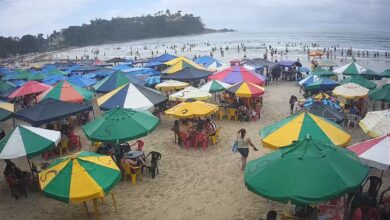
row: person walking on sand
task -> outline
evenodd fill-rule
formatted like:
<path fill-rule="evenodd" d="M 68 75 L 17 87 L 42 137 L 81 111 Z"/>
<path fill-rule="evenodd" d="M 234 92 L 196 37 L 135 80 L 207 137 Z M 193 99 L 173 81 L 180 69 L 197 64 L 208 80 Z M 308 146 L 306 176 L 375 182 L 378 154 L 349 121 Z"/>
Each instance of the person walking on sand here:
<path fill-rule="evenodd" d="M 241 171 L 244 171 L 246 165 L 246 161 L 249 154 L 249 145 L 256 151 L 258 150 L 251 141 L 252 140 L 248 137 L 246 137 L 246 130 L 242 128 L 237 132 L 237 141 L 238 145 L 237 149 L 240 154 L 241 154 L 242 158 L 241 157 L 242 161 Z"/>

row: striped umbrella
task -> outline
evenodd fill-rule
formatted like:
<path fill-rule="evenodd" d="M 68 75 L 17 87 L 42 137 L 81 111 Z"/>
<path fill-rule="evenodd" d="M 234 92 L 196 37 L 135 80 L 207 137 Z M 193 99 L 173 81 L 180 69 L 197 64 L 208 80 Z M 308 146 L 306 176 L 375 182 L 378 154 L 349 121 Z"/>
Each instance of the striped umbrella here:
<path fill-rule="evenodd" d="M 200 90 L 212 93 L 216 92 L 223 91 L 227 88 L 231 86 L 230 84 L 225 83 L 218 80 L 211 80 L 199 88 Z"/>
<path fill-rule="evenodd" d="M 390 165 L 390 134 L 388 134 L 383 136 L 369 140 L 349 146 L 348 149 L 352 151 L 358 155 L 362 162 L 369 166 L 382 170 L 387 170 Z"/>
<path fill-rule="evenodd" d="M 255 97 L 263 95 L 265 90 L 264 88 L 255 84 L 248 82 L 245 81 L 234 85 L 229 88 L 226 89 L 225 92 L 233 94 L 238 97 Z"/>
<path fill-rule="evenodd" d="M 165 73 L 170 74 L 177 72 L 185 68 L 192 67 L 198 69 L 204 70 L 206 69 L 202 66 L 183 56 L 181 56 L 166 62 L 164 64 L 170 67 L 164 71 Z"/>
<path fill-rule="evenodd" d="M 14 115 L 15 109 L 14 105 L 13 103 L 9 103 L 2 100 L 0 100 L 0 121 L 4 121 L 10 118 Z"/>
<path fill-rule="evenodd" d="M 371 81 L 360 75 L 354 75 L 351 77 L 349 77 L 340 81 L 341 84 L 352 83 L 354 83 L 371 90 L 376 88 L 376 84 Z"/>
<path fill-rule="evenodd" d="M 62 81 L 58 83 L 55 86 L 48 90 L 37 96 L 37 100 L 40 101 L 49 98 L 57 100 L 76 103 L 82 103 L 85 101 L 89 101 L 93 98 L 93 93 L 90 91 L 81 87 L 75 85 L 66 81 Z"/>
<path fill-rule="evenodd" d="M 60 132 L 51 130 L 45 129 L 22 125 L 18 125 L 14 130 L 7 134 L 0 142 L 0 159 L 12 159 L 21 157 L 26 156 L 30 158 L 36 155 L 38 155 L 48 150 L 55 148 L 59 141 L 61 136 Z"/>
<path fill-rule="evenodd" d="M 380 74 L 381 76 L 386 78 L 390 78 L 390 69 L 388 69 L 386 70 Z"/>
<path fill-rule="evenodd" d="M 27 95 L 31 94 L 40 93 L 45 91 L 51 88 L 51 86 L 41 83 L 34 81 L 29 81 L 25 83 L 20 87 L 9 95 L 8 98 L 13 98 Z"/>
<path fill-rule="evenodd" d="M 308 134 L 314 139 L 318 140 L 324 143 L 337 145 L 338 146 L 344 146 L 351 140 L 351 136 L 349 134 L 342 130 L 342 128 L 336 124 L 325 119 L 310 113 L 303 111 L 280 121 L 272 125 L 268 126 L 264 128 L 260 131 L 260 135 L 262 140 L 263 146 L 273 149 L 275 149 L 283 147 L 293 143 L 293 142 L 305 137 Z"/>
<path fill-rule="evenodd" d="M 105 93 L 110 92 L 117 88 L 126 84 L 130 82 L 130 80 L 124 73 L 120 71 L 117 71 L 113 73 L 113 74 L 106 77 L 94 85 L 93 88 L 95 91 L 101 93 Z"/>
<path fill-rule="evenodd" d="M 228 68 L 224 70 L 218 72 L 208 77 L 211 80 L 219 80 L 226 83 L 230 84 L 234 84 L 243 82 L 245 81 L 253 83 L 259 85 L 263 85 L 265 80 L 265 78 L 264 77 L 241 66 L 237 65 Z"/>
<path fill-rule="evenodd" d="M 351 99 L 360 98 L 367 96 L 369 91 L 368 89 L 361 86 L 357 84 L 353 83 L 349 83 L 335 87 L 335 90 L 334 88 L 333 93 L 334 95 L 343 97 L 347 99 Z"/>
<path fill-rule="evenodd" d="M 299 81 L 298 84 L 301 86 L 305 86 L 310 84 L 316 81 L 316 79 L 320 78 L 319 77 L 315 75 L 309 75 L 309 76 Z"/>
<path fill-rule="evenodd" d="M 307 91 L 330 91 L 334 89 L 335 87 L 339 85 L 339 83 L 335 81 L 325 77 L 318 77 L 315 81 L 307 85 L 304 85 L 304 89 Z"/>
<path fill-rule="evenodd" d="M 361 120 L 360 120 L 359 124 L 363 131 L 372 137 L 377 137 L 383 135 L 390 134 L 390 109 L 386 109 L 388 110 L 376 111 L 368 112 L 365 117 Z"/>
<path fill-rule="evenodd" d="M 128 108 L 139 110 L 146 110 L 153 111 L 155 106 L 167 100 L 167 97 L 158 91 L 153 89 L 138 85 L 130 83 L 128 83 L 104 95 L 97 99 L 98 106 L 103 110 L 107 110 L 112 109 L 117 107 Z"/>
<path fill-rule="evenodd" d="M 313 75 L 315 75 L 319 77 L 329 77 L 337 75 L 333 72 L 322 68 L 319 68 L 314 70 L 310 73 Z"/>
<path fill-rule="evenodd" d="M 386 84 L 381 87 L 382 88 L 377 88 L 371 91 L 369 94 L 370 99 L 375 100 L 377 100 L 385 102 L 390 103 L 390 84 Z"/>
<path fill-rule="evenodd" d="M 102 198 L 109 193 L 112 189 L 121 179 L 121 172 L 111 157 L 90 152 L 79 152 L 79 153 L 58 159 L 54 162 L 45 170 L 39 173 L 39 185 L 45 196 L 46 196 L 59 201 L 69 203 L 79 203 L 98 198 Z"/>
<path fill-rule="evenodd" d="M 173 80 L 166 80 L 156 85 L 155 88 L 162 91 L 169 91 L 179 89 L 183 89 L 189 85 L 189 83 Z"/>
<path fill-rule="evenodd" d="M 353 62 L 348 64 L 347 64 L 338 68 L 334 70 L 334 73 L 346 75 L 357 75 L 362 73 L 366 71 L 367 71 L 367 69 L 361 66 L 355 62 Z"/>

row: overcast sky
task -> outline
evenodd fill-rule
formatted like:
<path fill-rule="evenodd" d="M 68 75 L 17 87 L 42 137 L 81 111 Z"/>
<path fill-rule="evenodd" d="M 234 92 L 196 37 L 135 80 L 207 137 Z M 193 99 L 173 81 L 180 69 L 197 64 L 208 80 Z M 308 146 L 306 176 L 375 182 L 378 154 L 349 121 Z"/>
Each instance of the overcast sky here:
<path fill-rule="evenodd" d="M 0 0 L 0 36 L 21 36 L 25 34 L 35 34 L 40 33 L 49 34 L 53 31 L 73 25 L 80 25 L 96 18 L 103 18 L 108 19 L 119 16 L 124 17 L 138 16 L 144 14 L 152 14 L 160 10 L 169 9 L 173 11 L 181 10 L 185 13 L 191 13 L 202 18 L 207 27 L 214 28 L 231 28 L 239 30 L 269 31 L 274 30 L 291 30 L 296 29 L 300 31 L 335 30 L 362 31 L 381 30 L 390 31 L 390 0 L 259 0 L 137 0 L 14 0 Z"/>

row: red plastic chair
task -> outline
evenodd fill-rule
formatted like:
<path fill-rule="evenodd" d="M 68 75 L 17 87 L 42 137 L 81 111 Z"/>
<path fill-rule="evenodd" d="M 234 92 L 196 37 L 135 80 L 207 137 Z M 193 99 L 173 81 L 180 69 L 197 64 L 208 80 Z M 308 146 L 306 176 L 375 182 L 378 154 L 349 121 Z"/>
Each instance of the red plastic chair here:
<path fill-rule="evenodd" d="M 188 134 L 183 132 L 179 132 L 180 139 L 181 143 L 179 144 L 183 144 L 184 142 L 184 146 L 187 148 L 185 149 L 189 149 L 190 145 L 189 135 Z"/>
<path fill-rule="evenodd" d="M 194 147 L 196 151 L 200 142 L 202 145 L 202 149 L 205 150 L 208 146 L 208 140 L 207 136 L 203 133 L 198 133 L 197 135 L 196 133 L 195 139 L 195 143 Z"/>
<path fill-rule="evenodd" d="M 81 149 L 81 141 L 79 136 L 74 134 L 75 133 L 69 133 L 68 139 L 69 137 L 69 142 L 70 146 L 76 148 L 80 151 Z"/>
<path fill-rule="evenodd" d="M 353 213 L 351 220 L 362 220 L 363 218 L 363 214 L 361 209 L 360 208 L 356 208 L 354 212 Z"/>

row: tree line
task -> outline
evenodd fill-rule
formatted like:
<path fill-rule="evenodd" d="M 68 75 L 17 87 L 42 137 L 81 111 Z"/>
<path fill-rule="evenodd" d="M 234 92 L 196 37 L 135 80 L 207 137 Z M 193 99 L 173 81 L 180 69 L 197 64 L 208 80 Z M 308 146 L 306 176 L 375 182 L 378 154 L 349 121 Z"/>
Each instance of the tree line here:
<path fill-rule="evenodd" d="M 205 29 L 204 25 L 200 17 L 197 17 L 191 14 L 186 14 L 182 15 L 180 10 L 173 14 L 169 10 L 156 12 L 154 15 L 146 15 L 128 18 L 117 17 L 110 20 L 100 19 L 91 20 L 89 24 L 84 24 L 80 26 L 71 26 L 60 31 L 55 31 L 44 39 L 43 34 L 33 35 L 28 34 L 20 38 L 14 37 L 0 37 L 0 57 L 2 58 L 29 53 L 46 51 L 56 49 L 75 46 L 78 47 L 113 42 L 120 42 L 157 37 L 164 37 L 202 33 Z"/>

